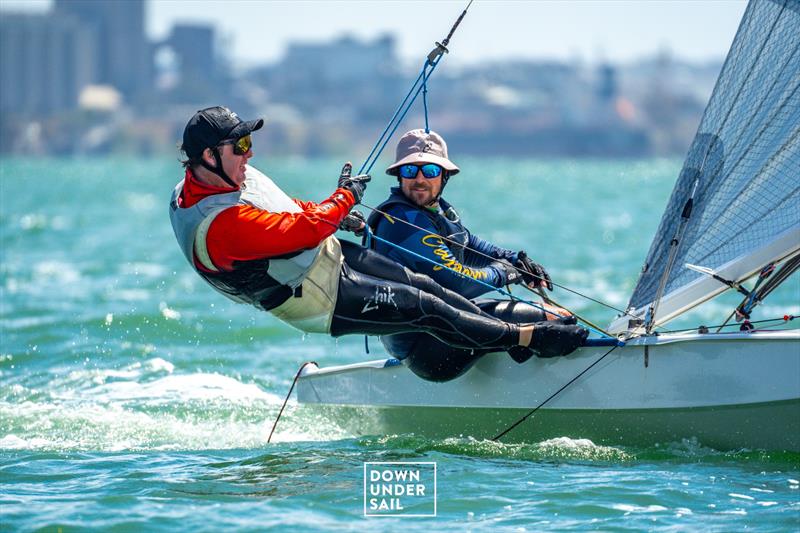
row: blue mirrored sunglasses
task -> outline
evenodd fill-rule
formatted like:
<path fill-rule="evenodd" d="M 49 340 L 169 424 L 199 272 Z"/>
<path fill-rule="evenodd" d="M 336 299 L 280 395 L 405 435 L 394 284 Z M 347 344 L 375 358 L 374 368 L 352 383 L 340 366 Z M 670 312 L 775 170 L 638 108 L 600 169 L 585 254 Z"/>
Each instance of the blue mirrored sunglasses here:
<path fill-rule="evenodd" d="M 423 165 L 407 164 L 399 167 L 399 177 L 406 179 L 415 179 L 417 175 L 418 171 L 422 171 L 423 176 L 428 179 L 432 179 L 441 176 L 443 169 L 441 166 L 431 163 Z"/>

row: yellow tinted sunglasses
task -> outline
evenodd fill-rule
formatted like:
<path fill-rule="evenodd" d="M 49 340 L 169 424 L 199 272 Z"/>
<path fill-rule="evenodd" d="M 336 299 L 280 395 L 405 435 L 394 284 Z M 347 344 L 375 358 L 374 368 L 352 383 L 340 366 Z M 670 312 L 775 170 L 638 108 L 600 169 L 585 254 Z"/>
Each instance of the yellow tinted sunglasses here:
<path fill-rule="evenodd" d="M 234 154 L 239 155 L 243 155 L 247 153 L 252 147 L 252 142 L 250 134 L 237 139 L 228 140 L 220 142 L 219 145 L 229 144 L 233 144 L 233 150 Z"/>

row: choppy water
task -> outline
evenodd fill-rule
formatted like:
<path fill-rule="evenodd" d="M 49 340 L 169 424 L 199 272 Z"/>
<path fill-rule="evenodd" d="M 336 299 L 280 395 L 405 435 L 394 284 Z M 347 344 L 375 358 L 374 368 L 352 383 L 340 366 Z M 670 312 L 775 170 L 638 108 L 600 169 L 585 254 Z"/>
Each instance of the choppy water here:
<path fill-rule="evenodd" d="M 286 528 L 291 529 L 527 530 L 608 529 L 792 531 L 800 528 L 800 455 L 748 450 L 721 453 L 693 440 L 647 448 L 605 447 L 578 438 L 514 445 L 460 439 L 430 440 L 409 436 L 354 438 L 331 422 L 288 407 L 273 444 L 266 443 L 272 420 L 300 362 L 310 359 L 333 365 L 365 359 L 362 339 L 302 335 L 266 315 L 227 302 L 207 288 L 186 266 L 170 233 L 166 200 L 181 171 L 176 161 L 128 160 L 2 160 L 0 173 L 0 529 L 201 530 Z M 465 160 L 447 195 L 476 233 L 514 249 L 525 248 L 549 269 L 555 280 L 619 307 L 624 306 L 679 168 L 679 161 L 579 161 Z M 362 518 L 364 461 L 436 461 L 438 466 L 438 518 Z M 294 195 L 319 200 L 334 188 L 339 161 L 266 161 L 253 161 Z M 797 279 L 772 295 L 760 317 L 800 312 Z M 569 293 L 555 293 L 561 302 L 605 324 L 614 313 Z M 738 298 L 714 301 L 684 323 L 718 323 Z M 391 179 L 376 174 L 365 201 L 377 205 Z M 379 343 L 372 342 L 372 357 L 380 356 Z"/>

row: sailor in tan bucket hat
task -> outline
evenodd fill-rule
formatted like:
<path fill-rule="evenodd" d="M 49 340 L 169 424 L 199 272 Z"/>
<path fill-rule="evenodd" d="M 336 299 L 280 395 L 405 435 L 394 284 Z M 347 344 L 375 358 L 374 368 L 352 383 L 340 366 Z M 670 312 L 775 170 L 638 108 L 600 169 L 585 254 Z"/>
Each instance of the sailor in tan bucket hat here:
<path fill-rule="evenodd" d="M 405 133 L 401 138 L 396 149 L 396 161 L 386 169 L 387 174 L 395 175 L 398 168 L 403 165 L 410 164 L 418 165 L 426 163 L 434 163 L 447 170 L 450 176 L 454 175 L 460 171 L 459 167 L 448 159 L 447 145 L 443 138 L 435 132 L 422 129 L 415 129 Z"/>
<path fill-rule="evenodd" d="M 456 174 L 461 170 L 448 157 L 447 145 L 443 138 L 435 132 L 422 129 L 416 129 L 407 132 L 401 137 L 396 149 L 396 161 L 386 169 L 386 173 L 397 177 L 404 195 L 418 205 L 435 208 L 443 189 L 451 176 Z M 415 179 L 419 175 L 421 179 Z"/>
<path fill-rule="evenodd" d="M 533 288 L 546 287 L 552 290 L 549 276 L 544 268 L 530 260 L 524 251 L 517 252 L 497 246 L 469 232 L 464 226 L 455 210 L 441 195 L 448 178 L 461 171 L 449 158 L 447 145 L 442 136 L 432 131 L 416 129 L 405 133 L 398 142 L 395 160 L 386 170 L 387 174 L 397 176 L 400 187 L 392 187 L 390 196 L 369 216 L 368 223 L 375 238 L 374 249 L 414 271 L 426 274 L 443 287 L 471 299 L 508 284 L 523 283 Z M 537 323 L 534 331 L 549 332 L 530 350 L 515 348 L 508 353 L 521 363 L 535 353 L 542 358 L 569 354 L 587 333 L 566 310 L 553 307 L 547 313 L 530 305 L 515 301 L 485 299 L 475 302 L 484 313 L 505 320 L 522 323 Z M 425 379 L 444 381 L 459 376 L 488 351 L 459 349 L 449 346 L 430 335 L 415 332 L 381 336 L 382 341 L 388 352 L 401 359 L 414 372 Z M 554 313 L 569 318 L 554 321 Z"/>

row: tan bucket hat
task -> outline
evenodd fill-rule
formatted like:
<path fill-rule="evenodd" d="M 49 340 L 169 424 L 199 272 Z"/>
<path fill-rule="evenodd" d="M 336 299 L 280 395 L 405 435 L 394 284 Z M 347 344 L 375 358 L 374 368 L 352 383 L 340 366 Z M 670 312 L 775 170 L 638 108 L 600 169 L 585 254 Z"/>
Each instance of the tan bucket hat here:
<path fill-rule="evenodd" d="M 396 175 L 396 169 L 405 164 L 414 164 L 435 163 L 447 170 L 451 176 L 459 172 L 459 168 L 448 159 L 447 146 L 443 138 L 438 134 L 432 131 L 426 133 L 424 129 L 417 129 L 406 132 L 401 138 L 396 149 L 396 161 L 386 169 L 386 174 Z"/>

